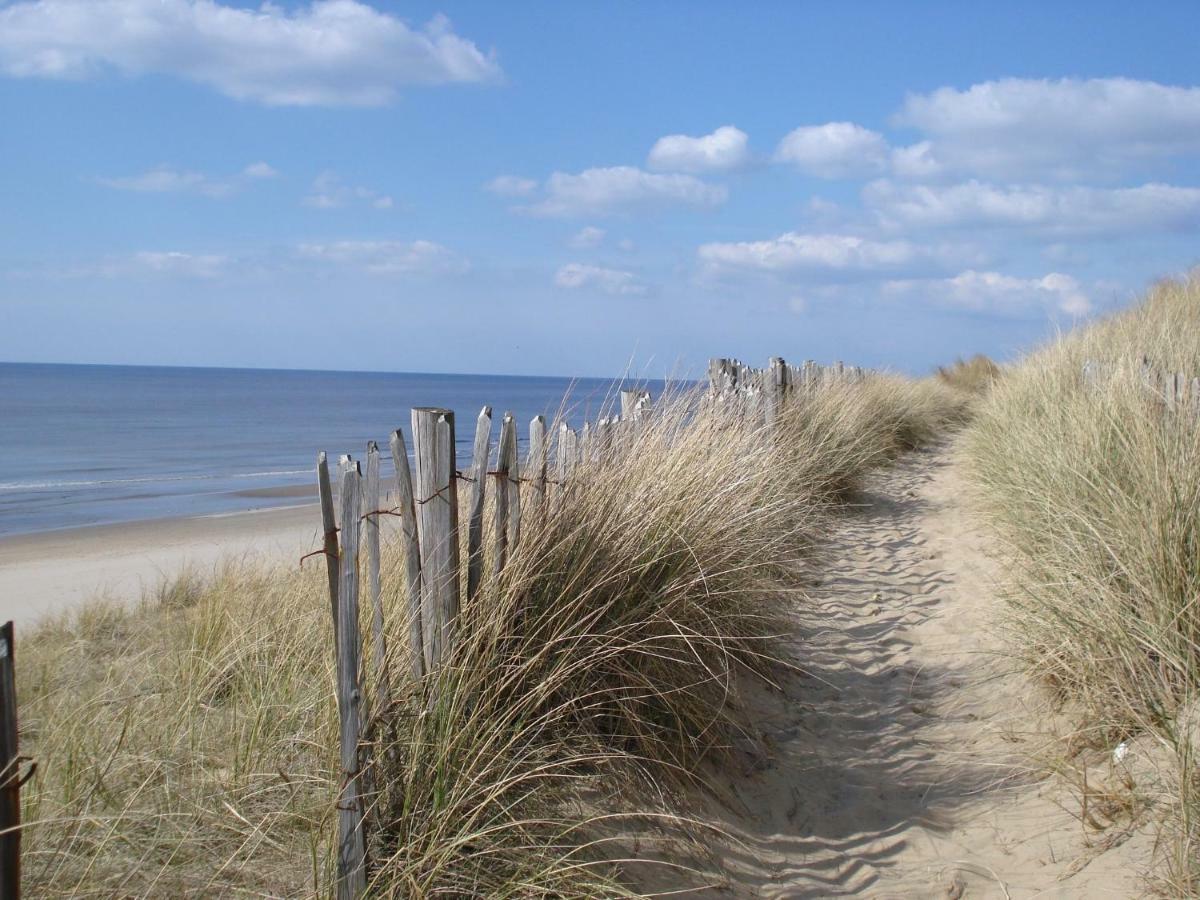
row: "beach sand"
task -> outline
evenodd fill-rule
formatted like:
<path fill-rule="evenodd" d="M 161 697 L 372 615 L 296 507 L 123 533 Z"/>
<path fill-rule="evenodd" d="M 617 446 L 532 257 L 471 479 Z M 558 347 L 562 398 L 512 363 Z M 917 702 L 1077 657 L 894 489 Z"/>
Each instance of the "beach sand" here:
<path fill-rule="evenodd" d="M 186 567 L 210 568 L 223 558 L 248 555 L 272 559 L 297 558 L 320 544 L 320 513 L 317 504 L 300 505 L 210 516 L 180 518 L 78 528 L 0 538 L 0 622 L 12 619 L 18 627 L 31 624 L 42 616 L 102 596 L 130 602 Z"/>

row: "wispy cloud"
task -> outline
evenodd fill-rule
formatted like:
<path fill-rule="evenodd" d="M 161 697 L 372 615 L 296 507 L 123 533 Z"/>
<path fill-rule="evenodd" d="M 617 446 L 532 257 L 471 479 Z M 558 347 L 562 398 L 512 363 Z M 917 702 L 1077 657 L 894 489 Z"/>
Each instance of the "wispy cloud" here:
<path fill-rule="evenodd" d="M 1023 278 L 990 271 L 967 270 L 951 278 L 889 281 L 882 286 L 886 296 L 908 298 L 966 309 L 1004 314 L 1021 314 L 1046 309 L 1074 316 L 1084 316 L 1092 310 L 1092 303 L 1077 280 L 1066 274 L 1053 272 L 1039 278 Z"/>
<path fill-rule="evenodd" d="M 392 197 L 369 188 L 346 185 L 335 172 L 324 172 L 314 179 L 310 192 L 303 200 L 304 205 L 320 209 L 335 209 L 357 204 L 366 205 L 379 210 L 391 209 L 395 205 Z"/>
<path fill-rule="evenodd" d="M 142 193 L 183 194 L 193 194 L 215 198 L 228 197 L 247 182 L 277 177 L 278 173 L 269 164 L 260 161 L 246 166 L 238 175 L 227 177 L 214 176 L 195 171 L 181 169 L 164 164 L 135 175 L 98 178 L 96 182 L 109 188 Z"/>
<path fill-rule="evenodd" d="M 656 141 L 648 155 L 647 164 L 649 168 L 664 171 L 699 173 L 732 170 L 746 165 L 750 158 L 747 134 L 734 126 L 722 126 L 711 133 L 700 137 L 695 137 L 679 134 L 666 136 Z"/>
<path fill-rule="evenodd" d="M 536 180 L 510 175 L 502 175 L 494 178 L 484 185 L 484 189 L 499 196 L 514 197 L 528 196 L 536 191 L 538 184 Z"/>
<path fill-rule="evenodd" d="M 356 0 L 318 0 L 291 10 L 269 2 L 252 9 L 206 0 L 21 0 L 0 8 L 0 72 L 16 77 L 84 79 L 112 70 L 126 74 L 165 74 L 207 85 L 230 97 L 272 105 L 376 106 L 390 102 L 401 86 L 494 81 L 502 75 L 495 58 L 455 33 L 447 19 L 439 16 L 418 30 L 394 16 Z"/>
<path fill-rule="evenodd" d="M 953 248 L 920 244 L 906 240 L 874 240 L 847 234 L 808 234 L 789 232 L 772 239 L 748 242 L 710 243 L 698 247 L 698 259 L 710 274 L 741 271 L 777 274 L 794 273 L 852 275 L 870 275 L 945 264 L 956 252 Z"/>
<path fill-rule="evenodd" d="M 633 272 L 579 263 L 570 263 L 558 268 L 554 278 L 555 285 L 561 288 L 577 290 L 593 289 L 611 295 L 638 295 L 646 293 L 647 288 Z"/>
<path fill-rule="evenodd" d="M 568 242 L 569 246 L 578 249 L 588 249 L 597 247 L 603 242 L 606 236 L 606 230 L 593 226 L 586 226 L 572 236 Z"/>
<path fill-rule="evenodd" d="M 588 215 L 600 215 L 673 206 L 681 206 L 701 209 L 717 207 L 725 202 L 729 193 L 724 186 L 710 184 L 691 175 L 650 173 L 634 167 L 620 166 L 588 169 L 577 174 L 554 172 L 545 183 L 543 200 L 522 209 L 534 215 L 566 217 Z"/>
<path fill-rule="evenodd" d="M 1126 188 L 1108 188 L 1079 186 L 997 185 L 975 181 L 956 184 L 905 184 L 880 179 L 864 187 L 862 200 L 884 227 L 894 230 L 933 228 L 1016 228 L 1032 233 L 1065 236 L 1106 236 L 1190 229 L 1200 225 L 1200 188 L 1181 187 L 1164 184 L 1149 184 Z"/>
<path fill-rule="evenodd" d="M 377 275 L 422 274 L 426 275 L 459 273 L 469 268 L 467 261 L 443 245 L 426 240 L 406 241 L 371 241 L 346 240 L 327 243 L 307 243 L 299 246 L 298 253 L 302 258 L 354 268 Z"/>

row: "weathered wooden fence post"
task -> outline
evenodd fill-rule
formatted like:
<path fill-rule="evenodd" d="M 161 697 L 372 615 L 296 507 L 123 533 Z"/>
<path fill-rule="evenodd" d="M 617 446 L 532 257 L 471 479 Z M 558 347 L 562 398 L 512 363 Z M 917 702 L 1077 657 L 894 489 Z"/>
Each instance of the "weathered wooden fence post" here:
<path fill-rule="evenodd" d="M 418 408 L 411 410 L 416 469 L 415 491 L 422 578 L 422 618 L 426 670 L 431 671 L 454 649 L 456 620 L 459 612 L 459 558 L 457 484 L 454 415 L 451 410 L 436 408 Z"/>
<path fill-rule="evenodd" d="M 408 605 L 409 652 L 413 677 L 419 679 L 427 671 L 425 661 L 423 610 L 423 581 L 417 522 L 412 479 L 408 454 L 402 432 L 398 429 L 393 432 L 390 445 L 396 475 L 397 501 L 400 510 Z"/>
<path fill-rule="evenodd" d="M 337 648 L 337 687 L 340 727 L 342 783 L 338 803 L 338 866 L 337 897 L 341 900 L 357 900 L 366 890 L 366 859 L 360 754 L 361 701 L 359 611 L 359 531 L 361 511 L 360 475 L 355 465 L 345 467 L 340 485 L 342 522 L 339 573 Z"/>
<path fill-rule="evenodd" d="M 369 594 L 372 612 L 372 673 L 375 683 L 374 714 L 381 715 L 390 701 L 390 681 L 387 669 L 386 642 L 384 630 L 384 616 L 380 578 L 380 481 L 379 477 L 380 454 L 377 442 L 371 440 L 367 446 L 364 488 L 365 518 L 364 523 Z"/>
<path fill-rule="evenodd" d="M 322 514 L 323 542 L 323 551 L 326 563 L 329 594 L 330 599 L 333 625 L 336 636 L 338 597 L 338 536 L 327 456 L 325 452 L 320 451 L 317 458 L 318 487 Z"/>
<path fill-rule="evenodd" d="M 503 569 L 509 556 L 514 552 L 519 541 L 521 516 L 520 493 L 520 471 L 518 455 L 516 423 L 511 413 L 506 412 L 502 420 L 496 475 L 497 481 L 497 491 L 495 515 L 495 570 L 497 574 Z"/>
<path fill-rule="evenodd" d="M 785 360 L 779 357 L 772 357 L 765 375 L 766 383 L 766 415 L 768 423 L 774 423 L 782 411 L 785 403 L 790 385 L 789 371 Z"/>
<path fill-rule="evenodd" d="M 641 397 L 642 392 L 639 390 L 621 390 L 620 395 L 620 417 L 622 421 L 632 421 L 637 404 Z"/>
<path fill-rule="evenodd" d="M 21 884 L 20 771 L 18 713 L 15 683 L 15 656 L 13 623 L 9 621 L 0 628 L 0 900 L 19 900 Z"/>
<path fill-rule="evenodd" d="M 468 508 L 468 540 L 467 597 L 472 600 L 479 590 L 482 580 L 484 559 L 483 548 L 483 520 L 490 449 L 492 411 L 490 406 L 484 406 L 477 419 L 477 426 L 473 445 L 471 485 Z"/>
<path fill-rule="evenodd" d="M 577 462 L 578 454 L 576 433 L 565 421 L 560 423 L 556 459 L 556 477 L 559 484 L 559 492 L 562 493 L 566 488 L 566 481 Z"/>
<path fill-rule="evenodd" d="M 544 416 L 538 415 L 531 420 L 529 428 L 529 451 L 527 463 L 528 476 L 532 489 L 529 495 L 531 512 L 535 514 L 544 505 L 546 490 L 547 454 L 546 441 L 546 425 Z"/>

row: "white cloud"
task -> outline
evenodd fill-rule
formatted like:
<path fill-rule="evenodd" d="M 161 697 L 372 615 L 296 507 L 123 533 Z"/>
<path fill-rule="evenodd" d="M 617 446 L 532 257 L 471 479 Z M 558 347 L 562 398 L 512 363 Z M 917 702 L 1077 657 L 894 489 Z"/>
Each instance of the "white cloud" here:
<path fill-rule="evenodd" d="M 910 94 L 894 119 L 895 124 L 917 128 L 933 140 L 928 155 L 946 168 L 989 176 L 1022 178 L 1045 177 L 1077 178 L 1095 174 L 1119 174 L 1129 163 L 1200 152 L 1200 87 L 1177 87 L 1126 78 L 1039 80 L 1013 78 L 979 83 L 965 90 L 944 87 L 928 94 Z"/>
<path fill-rule="evenodd" d="M 974 181 L 951 185 L 911 185 L 882 180 L 867 185 L 863 191 L 864 203 L 885 227 L 896 229 L 980 227 L 1015 227 L 1052 235 L 1086 235 L 1099 236 L 1189 229 L 1200 224 L 1200 189 L 1157 184 L 1115 189 L 1078 186 L 1011 185 L 1001 186 Z"/>
<path fill-rule="evenodd" d="M 368 205 L 376 209 L 390 209 L 394 206 L 392 197 L 364 187 L 346 185 L 335 172 L 323 172 L 314 181 L 310 193 L 302 201 L 305 205 L 320 209 L 342 208 L 354 204 Z"/>
<path fill-rule="evenodd" d="M 189 193 L 218 198 L 228 197 L 248 182 L 278 177 L 278 172 L 268 164 L 260 161 L 248 165 L 237 175 L 229 177 L 216 177 L 194 171 L 183 170 L 167 165 L 161 165 L 136 175 L 96 179 L 97 183 L 113 189 L 144 193 Z"/>
<path fill-rule="evenodd" d="M 181 170 L 163 165 L 136 175 L 97 179 L 98 183 L 114 189 L 145 193 L 193 193 L 211 197 L 224 197 L 232 193 L 233 187 L 228 181 L 211 177 L 198 172 Z"/>
<path fill-rule="evenodd" d="M 780 273 L 800 271 L 847 273 L 896 270 L 929 262 L 941 252 L 902 240 L 878 241 L 842 234 L 805 234 L 789 232 L 773 239 L 753 242 L 710 243 L 699 246 L 698 257 L 710 272 L 735 270 Z"/>
<path fill-rule="evenodd" d="M 473 43 L 456 35 L 446 19 L 438 16 L 421 29 L 413 29 L 398 18 L 356 0 L 318 0 L 291 11 L 270 1 L 252 9 L 206 0 L 20 0 L 0 8 L 0 71 L 15 77 L 85 79 L 112 70 L 126 75 L 165 74 L 207 85 L 228 96 L 273 105 L 378 105 L 390 102 L 401 85 L 493 81 L 500 77 L 499 65 Z"/>
<path fill-rule="evenodd" d="M 606 235 L 606 230 L 592 226 L 586 226 L 569 239 L 568 244 L 572 247 L 580 249 L 585 249 L 597 247 L 602 243 Z"/>
<path fill-rule="evenodd" d="M 260 161 L 246 166 L 243 170 L 242 175 L 247 178 L 254 179 L 269 179 L 278 177 L 278 171 L 265 162 Z"/>
<path fill-rule="evenodd" d="M 538 185 L 535 180 L 511 175 L 500 175 L 485 184 L 484 189 L 497 195 L 514 197 L 527 196 L 533 193 Z"/>
<path fill-rule="evenodd" d="M 808 174 L 823 178 L 850 178 L 880 173 L 885 170 L 888 159 L 888 146 L 882 135 L 850 122 L 833 122 L 822 125 L 799 127 L 784 137 L 777 147 L 774 158 L 778 162 L 790 163 Z"/>
<path fill-rule="evenodd" d="M 632 272 L 578 263 L 569 263 L 559 268 L 554 277 L 555 286 L 568 289 L 593 289 L 615 295 L 638 295 L 646 292 L 646 286 L 640 283 Z"/>
<path fill-rule="evenodd" d="M 699 137 L 683 135 L 672 135 L 661 138 L 654 144 L 648 156 L 647 165 L 651 169 L 694 173 L 731 170 L 744 166 L 749 161 L 748 136 L 738 128 L 728 125 L 717 128 L 713 133 Z"/>
<path fill-rule="evenodd" d="M 546 182 L 544 200 L 524 209 L 532 214 L 548 216 L 598 215 L 657 206 L 676 205 L 706 208 L 718 206 L 728 198 L 726 187 L 709 184 L 691 175 L 648 173 L 633 166 L 588 169 L 578 174 L 554 172 Z"/>
<path fill-rule="evenodd" d="M 952 278 L 891 281 L 884 284 L 884 295 L 896 297 L 910 297 L 963 309 L 1010 314 L 1025 314 L 1032 311 L 1051 310 L 1074 316 L 1087 315 L 1092 309 L 1092 304 L 1075 278 L 1055 271 L 1040 278 L 1021 278 L 990 271 L 967 270 Z"/>
<path fill-rule="evenodd" d="M 142 251 L 133 255 L 130 267 L 117 264 L 117 270 L 131 268 L 158 274 L 182 275 L 188 277 L 212 278 L 222 273 L 230 261 L 226 256 L 206 254 L 192 254 L 181 252 Z"/>
<path fill-rule="evenodd" d="M 363 241 L 348 240 L 329 243 L 308 243 L 299 246 L 298 253 L 302 258 L 358 268 L 370 273 L 383 275 L 402 274 L 445 274 L 462 272 L 468 268 L 467 262 L 441 244 L 423 240 L 410 242 L 392 241 Z"/>

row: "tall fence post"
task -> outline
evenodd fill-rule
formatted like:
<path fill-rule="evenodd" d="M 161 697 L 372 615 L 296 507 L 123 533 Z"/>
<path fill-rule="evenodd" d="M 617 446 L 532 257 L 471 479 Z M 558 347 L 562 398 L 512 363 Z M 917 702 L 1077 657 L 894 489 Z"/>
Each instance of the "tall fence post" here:
<path fill-rule="evenodd" d="M 337 647 L 337 687 L 340 727 L 342 784 L 338 804 L 338 868 L 337 897 L 341 900 L 356 900 L 364 894 L 366 886 L 366 858 L 361 778 L 360 733 L 362 699 L 359 660 L 359 531 L 361 511 L 360 475 L 355 465 L 345 467 L 340 485 L 342 521 L 339 572 Z"/>
<path fill-rule="evenodd" d="M 566 488 L 566 481 L 577 462 L 578 453 L 576 432 L 564 421 L 559 424 L 558 444 L 556 450 L 556 479 L 559 483 L 559 492 L 562 493 Z"/>
<path fill-rule="evenodd" d="M 457 482 L 454 415 L 451 410 L 436 408 L 412 409 L 412 424 L 416 458 L 416 503 L 424 598 L 422 614 L 427 670 L 432 671 L 444 657 L 454 651 L 456 622 L 459 610 L 459 560 Z"/>
<path fill-rule="evenodd" d="M 380 454 L 377 442 L 371 440 L 367 446 L 365 479 L 364 483 L 365 519 L 363 526 L 365 530 L 368 580 L 368 588 L 372 612 L 372 646 L 373 676 L 375 683 L 375 715 L 381 714 L 390 702 L 390 681 L 387 669 L 386 642 L 384 627 L 384 616 L 380 578 Z"/>
<path fill-rule="evenodd" d="M 17 698 L 15 684 L 15 656 L 13 623 L 9 621 L 0 628 L 0 900 L 19 900 L 21 887 L 20 768 Z"/>
<path fill-rule="evenodd" d="M 423 612 L 423 580 L 412 478 L 407 448 L 401 431 L 397 429 L 392 434 L 390 445 L 396 476 L 398 505 L 400 509 L 402 540 L 404 553 L 408 610 L 409 650 L 413 676 L 418 679 L 426 672 Z"/>
<path fill-rule="evenodd" d="M 545 502 L 547 461 L 546 442 L 546 425 L 544 416 L 538 415 L 531 420 L 529 428 L 529 452 L 527 466 L 532 489 L 529 496 L 530 502 L 530 510 L 535 513 Z"/>
<path fill-rule="evenodd" d="M 468 539 L 467 596 L 469 600 L 475 597 L 482 582 L 484 558 L 483 549 L 483 520 L 490 449 L 492 410 L 490 406 L 484 406 L 477 419 L 477 426 L 473 445 L 471 485 L 468 508 Z"/>
<path fill-rule="evenodd" d="M 318 485 L 322 516 L 323 540 L 323 553 L 326 561 L 328 585 L 333 625 L 336 634 L 338 614 L 338 536 L 327 456 L 325 452 L 320 451 L 317 458 Z"/>
<path fill-rule="evenodd" d="M 521 517 L 520 496 L 520 472 L 518 458 L 516 424 L 512 414 L 506 412 L 502 421 L 496 474 L 497 488 L 495 515 L 495 535 L 496 547 L 494 561 L 497 575 L 502 569 L 519 542 Z"/>

